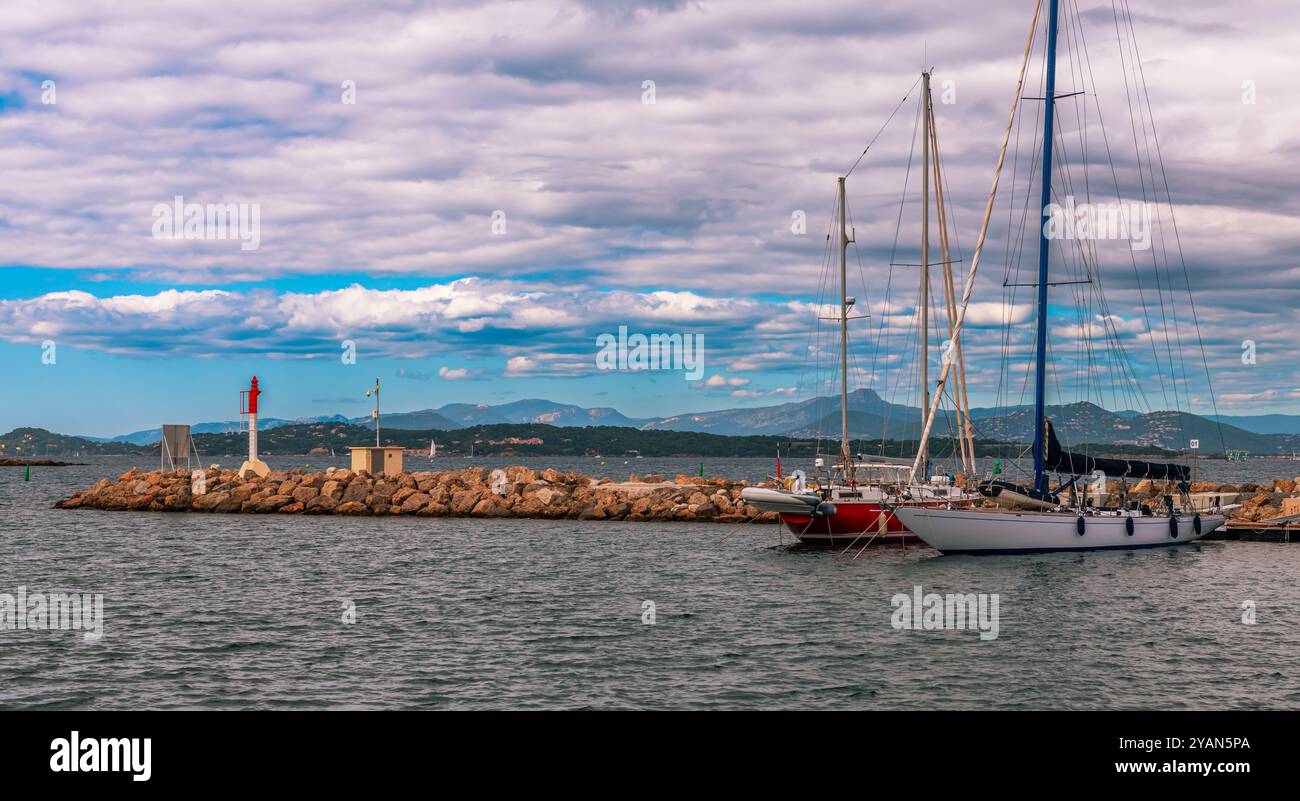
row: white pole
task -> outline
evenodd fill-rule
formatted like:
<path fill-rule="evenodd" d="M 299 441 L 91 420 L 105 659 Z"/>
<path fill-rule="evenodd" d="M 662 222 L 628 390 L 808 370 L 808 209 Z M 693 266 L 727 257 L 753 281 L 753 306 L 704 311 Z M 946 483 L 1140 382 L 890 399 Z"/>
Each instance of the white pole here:
<path fill-rule="evenodd" d="M 923 124 L 921 249 L 920 288 L 920 381 L 923 428 L 926 428 L 926 417 L 930 399 L 928 383 L 929 323 L 928 310 L 929 298 L 929 160 L 931 131 L 930 126 L 930 73 L 926 70 L 922 75 L 923 86 L 921 95 Z M 924 476 L 927 462 L 927 442 L 923 439 L 918 450 L 917 458 Z"/>
<path fill-rule="evenodd" d="M 249 462 L 255 462 L 258 458 L 258 438 L 257 417 L 257 413 L 249 413 Z"/>
<path fill-rule="evenodd" d="M 1036 4 L 1020 73 L 1011 104 L 1011 110 L 996 164 L 990 192 L 987 201 L 974 253 L 964 288 L 956 322 L 952 334 L 953 341 L 958 341 L 964 321 L 990 222 L 998 186 L 1021 93 L 1042 4 L 1041 0 Z M 911 469 L 911 480 L 915 481 L 930 435 L 938 403 L 942 396 L 942 389 L 947 379 L 953 360 L 943 360 L 941 372 L 926 418 L 916 458 Z"/>
<path fill-rule="evenodd" d="M 853 241 L 848 234 L 846 222 L 846 206 L 845 177 L 839 177 L 838 182 L 840 234 L 840 279 L 841 301 L 840 305 L 841 417 L 841 460 L 844 481 L 847 483 L 853 480 L 853 469 L 848 423 L 848 395 L 847 334 L 848 304 L 846 270 L 847 246 Z"/>

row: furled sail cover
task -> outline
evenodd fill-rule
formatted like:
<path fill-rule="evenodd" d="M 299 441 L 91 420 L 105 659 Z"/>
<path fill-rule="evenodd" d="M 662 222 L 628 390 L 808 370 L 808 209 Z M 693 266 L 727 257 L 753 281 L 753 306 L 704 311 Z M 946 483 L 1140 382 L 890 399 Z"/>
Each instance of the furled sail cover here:
<path fill-rule="evenodd" d="M 1048 443 L 1045 465 L 1049 470 L 1077 475 L 1087 475 L 1099 470 L 1108 476 L 1160 480 L 1188 481 L 1190 473 L 1190 467 L 1183 465 L 1156 463 L 1135 460 L 1099 458 L 1063 451 L 1050 421 L 1045 421 Z"/>

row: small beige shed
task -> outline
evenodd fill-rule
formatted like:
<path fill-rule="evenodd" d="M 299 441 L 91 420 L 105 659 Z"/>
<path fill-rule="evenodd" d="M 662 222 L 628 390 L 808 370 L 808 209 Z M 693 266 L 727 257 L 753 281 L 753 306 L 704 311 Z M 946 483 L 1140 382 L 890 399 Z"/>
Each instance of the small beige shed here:
<path fill-rule="evenodd" d="M 404 448 L 399 446 L 364 446 L 366 447 L 351 447 L 351 470 L 355 472 L 366 469 L 371 475 L 395 475 L 403 471 L 403 454 Z"/>

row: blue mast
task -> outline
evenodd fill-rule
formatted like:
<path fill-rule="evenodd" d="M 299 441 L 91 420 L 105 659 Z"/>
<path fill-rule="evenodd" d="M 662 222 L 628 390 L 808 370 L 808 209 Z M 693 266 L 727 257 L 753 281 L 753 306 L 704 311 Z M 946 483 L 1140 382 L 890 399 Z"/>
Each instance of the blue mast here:
<path fill-rule="evenodd" d="M 1058 0 L 1049 0 L 1050 6 L 1048 26 L 1046 88 L 1044 100 L 1044 129 L 1040 233 L 1037 293 L 1037 322 L 1034 448 L 1034 487 L 1041 491 L 1047 491 L 1048 483 L 1044 469 L 1045 455 L 1045 402 L 1047 331 L 1047 299 L 1049 264 L 1049 242 L 1047 230 L 1050 217 L 1048 210 L 1051 200 L 1052 147 L 1053 139 Z"/>

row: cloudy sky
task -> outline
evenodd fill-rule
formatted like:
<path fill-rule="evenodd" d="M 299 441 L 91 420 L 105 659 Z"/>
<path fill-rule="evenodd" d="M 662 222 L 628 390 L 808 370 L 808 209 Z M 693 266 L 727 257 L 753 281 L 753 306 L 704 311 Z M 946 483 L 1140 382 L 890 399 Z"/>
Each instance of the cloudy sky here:
<path fill-rule="evenodd" d="M 826 295 L 827 225 L 834 211 L 835 181 L 885 126 L 847 183 L 857 243 L 850 256 L 850 289 L 869 319 L 854 321 L 854 382 L 906 403 L 915 362 L 916 268 L 918 252 L 917 74 L 930 65 L 954 247 L 968 265 L 1033 12 L 1033 0 L 970 2 L 385 2 L 9 2 L 0 24 L 0 356 L 7 368 L 0 429 L 28 425 L 103 436 L 162 423 L 234 418 L 238 392 L 255 372 L 266 389 L 265 415 L 364 414 L 364 389 L 380 376 L 388 410 L 539 397 L 649 416 L 805 398 L 826 387 L 816 364 L 833 343 L 815 326 Z M 1061 110 L 1063 180 L 1082 196 L 1084 176 L 1119 201 L 1163 200 L 1167 179 L 1182 260 L 1168 225 L 1154 256 L 1124 245 L 1096 257 L 1106 305 L 1075 284 L 1052 290 L 1053 347 L 1068 371 L 1091 376 L 1081 390 L 1064 376 L 1052 391 L 1065 401 L 1091 391 L 1106 406 L 1212 408 L 1185 286 L 1190 285 L 1221 413 L 1300 412 L 1300 354 L 1294 328 L 1300 300 L 1300 146 L 1300 32 L 1293 3 L 1267 0 L 1234 3 L 1076 0 L 1063 27 L 1061 92 L 1084 91 Z M 1031 250 L 1016 247 L 1015 206 L 1031 192 L 1038 101 L 1025 100 L 972 309 L 966 348 L 973 403 L 1021 402 L 1031 290 L 1002 286 L 1031 278 Z M 599 371 L 595 338 L 623 327 L 638 332 L 703 335 L 705 378 L 688 382 L 681 371 Z M 246 236 L 173 237 L 161 211 L 182 204 L 247 204 Z M 1127 346 L 1132 365 L 1078 356 L 1107 331 Z M 1140 56 L 1115 18 L 1127 7 Z M 1031 66 L 1025 96 L 1040 82 L 1041 66 Z M 1254 343 L 1255 364 L 1242 363 L 1246 340 Z"/>

